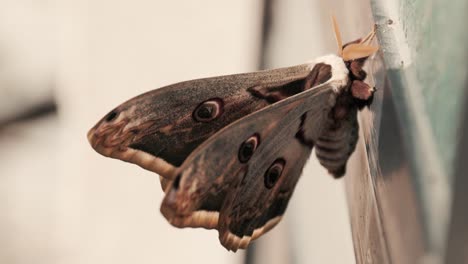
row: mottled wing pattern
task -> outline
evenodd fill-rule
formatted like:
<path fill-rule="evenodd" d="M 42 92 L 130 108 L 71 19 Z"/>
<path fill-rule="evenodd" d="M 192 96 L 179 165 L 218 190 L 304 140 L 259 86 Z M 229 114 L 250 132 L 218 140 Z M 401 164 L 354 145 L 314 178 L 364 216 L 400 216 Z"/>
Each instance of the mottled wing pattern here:
<path fill-rule="evenodd" d="M 198 147 L 185 161 L 177 171 L 177 175 L 166 189 L 166 195 L 161 208 L 163 215 L 174 225 L 180 227 L 201 227 L 218 229 L 221 243 L 230 250 L 247 247 L 251 240 L 258 237 L 278 223 L 286 207 L 305 164 L 312 150 L 312 146 L 301 141 L 299 133 L 304 126 L 304 115 L 309 112 L 327 116 L 335 102 L 336 92 L 332 84 L 327 83 L 280 101 L 267 108 L 256 112 L 226 127 Z M 247 161 L 243 152 L 245 145 L 253 136 L 258 144 L 249 153 Z M 324 125 L 319 121 L 327 118 L 319 118 L 315 125 L 320 128 Z"/>
<path fill-rule="evenodd" d="M 174 175 L 174 170 L 181 165 L 189 154 L 205 140 L 227 125 L 249 114 L 259 110 L 275 102 L 301 92 L 305 89 L 327 81 L 331 76 L 331 68 L 328 64 L 316 67 L 312 64 L 303 64 L 298 66 L 252 73 L 239 74 L 188 81 L 164 87 L 138 96 L 122 104 L 110 112 L 89 131 L 88 138 L 94 149 L 103 155 L 133 163 L 157 173 L 162 176 L 162 186 L 166 183 L 164 179 L 172 179 Z M 195 111 L 204 103 L 209 106 L 196 113 L 200 116 L 195 118 Z M 213 115 L 216 110 L 216 117 L 211 119 L 202 117 Z M 268 98 L 256 96 L 260 92 Z"/>

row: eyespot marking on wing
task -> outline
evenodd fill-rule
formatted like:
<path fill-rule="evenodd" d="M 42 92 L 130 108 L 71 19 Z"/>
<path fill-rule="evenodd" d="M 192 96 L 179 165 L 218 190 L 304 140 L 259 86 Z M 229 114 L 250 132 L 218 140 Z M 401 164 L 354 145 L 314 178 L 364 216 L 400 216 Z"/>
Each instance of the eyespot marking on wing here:
<path fill-rule="evenodd" d="M 193 112 L 193 119 L 199 122 L 209 122 L 217 118 L 223 113 L 224 109 L 224 104 L 222 100 L 218 98 L 214 98 L 203 102 L 199 105 L 196 108 Z"/>
<path fill-rule="evenodd" d="M 273 163 L 267 170 L 265 173 L 264 178 L 264 184 L 267 189 L 270 189 L 274 187 L 274 186 L 278 181 L 281 176 L 286 162 L 283 158 L 277 158 Z"/>
<path fill-rule="evenodd" d="M 256 133 L 250 137 L 245 141 L 242 143 L 239 149 L 238 157 L 240 162 L 242 163 L 246 163 L 251 158 L 258 146 L 260 142 L 260 138 L 258 133 Z"/>

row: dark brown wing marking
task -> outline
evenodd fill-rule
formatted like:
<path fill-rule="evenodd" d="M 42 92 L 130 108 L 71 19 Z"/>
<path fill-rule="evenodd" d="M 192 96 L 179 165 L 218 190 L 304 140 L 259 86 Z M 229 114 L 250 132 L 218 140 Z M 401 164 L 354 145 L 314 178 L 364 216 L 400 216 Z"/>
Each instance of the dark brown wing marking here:
<path fill-rule="evenodd" d="M 317 63 L 307 76 L 305 78 L 296 80 L 288 83 L 286 85 L 268 86 L 260 85 L 251 87 L 247 90 L 253 95 L 259 98 L 264 99 L 270 103 L 274 103 L 304 91 L 318 85 L 326 82 L 332 77 L 331 66 L 327 64 L 323 63 Z"/>
<path fill-rule="evenodd" d="M 234 250 L 247 247 L 249 242 L 267 231 L 279 221 L 286 207 L 303 167 L 309 156 L 312 148 L 296 138 L 302 122 L 300 117 L 308 111 L 313 112 L 324 109 L 330 110 L 334 103 L 335 91 L 329 83 L 286 99 L 260 111 L 254 113 L 226 127 L 198 147 L 185 161 L 177 171 L 177 177 L 169 184 L 161 209 L 164 216 L 174 225 L 180 227 L 201 227 L 218 229 L 221 242 L 227 249 Z M 256 133 L 259 135 L 259 144 L 248 162 L 241 162 L 238 157 L 238 152 L 241 145 Z M 281 176 L 276 177 L 277 170 L 270 167 L 278 160 L 284 160 Z M 270 186 L 265 182 L 272 182 L 275 178 L 277 182 Z M 270 168 L 270 173 L 267 180 L 266 173 Z M 317 127 L 323 125 L 316 122 Z"/>
<path fill-rule="evenodd" d="M 304 85 L 309 85 L 311 73 L 311 64 L 304 64 L 297 66 L 253 73 L 239 74 L 195 80 L 175 84 L 140 95 L 124 103 L 113 110 L 88 132 L 88 139 L 95 150 L 104 155 L 130 162 L 157 173 L 166 178 L 170 179 L 174 178 L 174 170 L 179 167 L 189 154 L 205 140 L 227 125 L 249 114 L 268 106 L 271 102 L 252 95 L 248 88 L 256 87 L 263 90 L 273 87 L 282 93 L 282 99 L 304 90 Z M 312 70 L 322 82 L 331 77 L 330 66 L 321 64 L 320 70 Z"/>

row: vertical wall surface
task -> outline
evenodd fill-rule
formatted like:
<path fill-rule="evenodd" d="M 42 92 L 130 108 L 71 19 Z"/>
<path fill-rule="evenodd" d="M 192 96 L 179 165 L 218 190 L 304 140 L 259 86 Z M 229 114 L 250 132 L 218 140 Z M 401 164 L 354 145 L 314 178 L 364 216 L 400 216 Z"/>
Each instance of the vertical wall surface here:
<path fill-rule="evenodd" d="M 464 136 L 459 128 L 465 125 L 462 120 L 467 68 L 466 61 L 466 44 L 468 36 L 459 22 L 467 9 L 464 1 L 454 1 L 449 4 L 444 1 L 376 1 L 371 1 L 371 10 L 377 30 L 384 70 L 375 74 L 376 86 L 382 87 L 382 95 L 371 108 L 373 115 L 371 133 L 364 136 L 366 149 L 360 164 L 361 168 L 368 168 L 347 178 L 347 182 L 351 214 L 359 216 L 364 220 L 354 222 L 353 229 L 356 257 L 359 263 L 367 263 L 371 260 L 377 263 L 445 263 L 447 241 L 453 241 L 449 232 L 453 212 L 449 211 L 454 197 L 457 204 L 464 203 L 456 195 L 454 182 L 455 168 L 461 168 L 458 163 L 462 162 L 457 157 L 457 146 Z M 362 197 L 370 197 L 369 208 L 362 204 Z M 458 224 L 458 232 L 463 233 L 465 228 Z"/>
<path fill-rule="evenodd" d="M 270 52 L 269 62 L 293 58 L 298 53 L 303 52 L 293 40 L 297 38 L 315 45 L 316 41 L 309 39 L 310 35 L 319 40 L 323 50 L 334 51 L 335 45 L 325 22 L 332 12 L 338 17 L 344 39 L 348 41 L 362 36 L 375 24 L 377 29 L 380 52 L 368 62 L 367 70 L 370 74 L 367 81 L 378 88 L 373 105 L 360 114 L 361 138 L 356 151 L 351 158 L 345 180 L 356 263 L 442 263 L 447 259 L 449 263 L 463 263 L 453 261 L 462 259 L 462 253 L 466 246 L 463 241 L 467 241 L 462 223 L 467 214 L 461 209 L 465 201 L 463 191 L 467 188 L 462 177 L 465 157 L 464 142 L 466 124 L 463 118 L 467 67 L 466 44 L 468 36 L 461 21 L 467 10 L 465 1 L 413 1 L 404 0 L 396 1 L 375 0 L 374 1 L 307 1 L 303 3 L 302 9 L 320 10 L 307 18 L 321 23 L 322 30 L 316 31 L 306 23 L 298 23 L 300 17 L 304 14 L 304 10 L 295 10 L 295 15 L 274 28 L 272 45 L 268 48 L 288 47 L 290 52 Z M 295 0 L 283 7 L 282 12 L 296 6 Z M 284 1 L 272 1 L 280 6 Z"/>

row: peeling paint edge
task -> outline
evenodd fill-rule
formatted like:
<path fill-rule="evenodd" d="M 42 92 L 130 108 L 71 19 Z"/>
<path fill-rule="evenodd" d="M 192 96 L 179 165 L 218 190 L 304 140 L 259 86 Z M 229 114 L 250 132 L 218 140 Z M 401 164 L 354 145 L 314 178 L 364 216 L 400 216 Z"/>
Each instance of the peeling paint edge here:
<path fill-rule="evenodd" d="M 372 1 L 372 10 L 377 28 L 377 32 L 381 46 L 381 49 L 385 56 L 387 67 L 391 69 L 400 69 L 408 67 L 413 63 L 409 46 L 401 23 L 399 17 L 397 5 L 399 4 L 399 1 Z"/>

